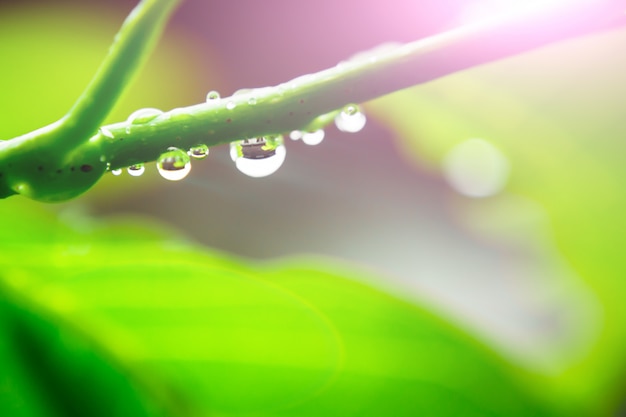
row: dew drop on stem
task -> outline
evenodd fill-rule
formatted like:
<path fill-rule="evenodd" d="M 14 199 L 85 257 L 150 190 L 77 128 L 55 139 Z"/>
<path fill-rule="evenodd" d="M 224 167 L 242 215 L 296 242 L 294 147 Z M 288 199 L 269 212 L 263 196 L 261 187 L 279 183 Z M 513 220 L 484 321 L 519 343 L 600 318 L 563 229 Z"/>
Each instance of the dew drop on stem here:
<path fill-rule="evenodd" d="M 206 100 L 207 102 L 216 101 L 220 99 L 220 93 L 214 90 L 212 90 L 207 93 Z"/>
<path fill-rule="evenodd" d="M 189 155 L 185 151 L 171 146 L 167 151 L 159 156 L 156 163 L 159 174 L 164 178 L 171 181 L 177 181 L 181 180 L 187 176 L 191 169 L 191 164 Z"/>
<path fill-rule="evenodd" d="M 207 145 L 201 144 L 190 148 L 190 149 L 188 153 L 192 158 L 197 159 L 199 160 L 204 159 L 209 155 L 209 148 Z"/>
<path fill-rule="evenodd" d="M 313 146 L 316 145 L 320 144 L 323 140 L 325 135 L 325 133 L 323 129 L 318 129 L 318 130 L 311 132 L 303 132 L 301 138 L 303 142 L 307 145 Z"/>
<path fill-rule="evenodd" d="M 117 176 L 121 175 L 122 171 L 122 169 L 120 168 L 116 169 L 114 169 L 110 171 L 112 175 Z"/>
<path fill-rule="evenodd" d="M 230 146 L 230 152 L 231 158 L 235 163 L 238 170 L 248 176 L 258 178 L 270 175 L 278 170 L 285 160 L 286 150 L 282 136 L 265 136 L 232 142 Z"/>
<path fill-rule="evenodd" d="M 144 172 L 145 171 L 145 167 L 143 163 L 138 163 L 140 164 L 135 164 L 130 166 L 127 168 L 127 172 L 132 176 L 137 177 L 141 176 Z"/>
<path fill-rule="evenodd" d="M 343 132 L 356 133 L 363 129 L 366 123 L 366 118 L 364 114 L 360 111 L 359 107 L 355 104 L 350 104 L 345 106 L 339 114 L 335 118 L 335 123 L 338 129 Z"/>
<path fill-rule="evenodd" d="M 128 123 L 133 124 L 141 124 L 146 123 L 150 121 L 164 113 L 160 110 L 155 108 L 144 108 L 136 111 L 131 114 L 127 119 Z"/>

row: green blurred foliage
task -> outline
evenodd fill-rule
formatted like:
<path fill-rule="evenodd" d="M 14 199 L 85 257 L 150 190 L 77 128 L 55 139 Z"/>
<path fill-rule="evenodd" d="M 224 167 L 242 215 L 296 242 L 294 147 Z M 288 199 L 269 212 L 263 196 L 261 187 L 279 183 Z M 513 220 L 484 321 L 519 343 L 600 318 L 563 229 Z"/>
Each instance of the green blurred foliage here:
<path fill-rule="evenodd" d="M 504 193 L 484 199 L 470 199 L 451 195 L 450 205 L 468 230 L 494 240 L 510 244 L 543 247 L 556 246 L 558 256 L 583 279 L 589 291 L 601 303 L 602 317 L 599 330 L 589 332 L 590 317 L 579 316 L 579 330 L 585 338 L 586 349 L 570 357 L 566 370 L 550 377 L 575 403 L 620 402 L 623 394 L 626 342 L 626 309 L 623 300 L 626 295 L 626 258 L 623 253 L 626 242 L 626 195 L 623 190 L 626 125 L 622 110 L 626 105 L 626 88 L 622 80 L 626 69 L 626 60 L 621 52 L 626 44 L 626 31 L 616 31 L 561 43 L 526 54 L 449 76 L 422 86 L 400 92 L 371 103 L 369 109 L 398 134 L 402 151 L 411 162 L 430 169 L 437 176 L 442 176 L 444 160 L 454 146 L 471 138 L 483 138 L 492 143 L 505 154 L 511 166 L 511 175 Z M 562 356 L 571 356 L 571 346 L 564 346 Z M 541 213 L 538 217 L 531 210 Z"/>
<path fill-rule="evenodd" d="M 269 416 L 425 415 L 548 415 L 535 388 L 529 386 L 521 374 L 471 338 L 419 308 L 357 282 L 363 273 L 304 260 L 254 266 L 192 246 L 172 231 L 140 219 L 119 219 L 104 225 L 74 213 L 70 217 L 50 215 L 24 199 L 11 199 L 0 204 L 0 217 L 12 225 L 1 227 L 0 238 L 4 247 L 0 259 L 3 282 L 1 363 L 11 363 L 11 373 L 5 377 L 1 406 L 18 416 L 23 395 L 32 395 L 29 406 L 42 401 L 63 415 L 82 415 L 76 410 L 89 410 L 88 415 L 132 415 L 165 410 L 172 415 Z M 155 404 L 144 405 L 148 396 Z M 30 415 L 48 415 L 35 410 Z"/>

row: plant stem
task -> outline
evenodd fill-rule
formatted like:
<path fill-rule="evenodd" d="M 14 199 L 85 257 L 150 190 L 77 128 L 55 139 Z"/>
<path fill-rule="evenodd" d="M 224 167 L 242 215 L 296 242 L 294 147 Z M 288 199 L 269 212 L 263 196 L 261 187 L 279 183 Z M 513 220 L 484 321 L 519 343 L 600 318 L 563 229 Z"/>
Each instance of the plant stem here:
<path fill-rule="evenodd" d="M 282 133 L 297 129 L 306 129 L 320 116 L 337 110 L 349 103 L 360 103 L 411 86 L 429 81 L 468 68 L 486 63 L 569 38 L 623 26 L 626 22 L 626 0 L 580 0 L 567 4 L 563 2 L 461 28 L 397 47 L 366 53 L 324 71 L 300 77 L 278 86 L 257 89 L 223 99 L 172 110 L 144 123 L 133 124 L 128 121 L 107 126 L 90 138 L 115 102 L 125 84 L 144 57 L 177 0 L 144 0 L 129 17 L 119 33 L 108 57 L 85 92 L 65 118 L 53 125 L 0 144 L 0 198 L 17 192 L 43 201 L 58 201 L 74 197 L 93 185 L 108 166 L 113 169 L 154 160 L 171 145 L 184 149 L 200 144 L 215 145 L 239 139 Z M 78 183 L 71 174 L 66 182 L 50 172 L 64 172 L 78 166 L 95 168 L 89 178 L 83 175 Z M 40 154 L 57 154 L 56 165 L 42 174 Z"/>
<path fill-rule="evenodd" d="M 67 114 L 58 121 L 37 130 L 7 141 L 0 141 L 0 199 L 17 193 L 35 199 L 48 202 L 63 201 L 77 196 L 95 184 L 108 167 L 96 143 L 89 142 L 141 65 L 147 58 L 161 33 L 169 17 L 179 0 L 142 0 L 127 17 L 103 62 L 90 83 Z"/>
<path fill-rule="evenodd" d="M 334 111 L 350 103 L 360 103 L 408 87 L 430 81 L 461 70 L 513 55 L 557 41 L 626 25 L 626 0 L 599 0 L 532 10 L 526 13 L 502 17 L 479 24 L 464 27 L 387 50 L 375 50 L 317 73 L 303 76 L 277 86 L 257 89 L 238 95 L 167 112 L 145 124 L 134 125 L 124 122 L 105 127 L 114 137 L 96 136 L 93 140 L 101 143 L 113 169 L 154 160 L 171 145 L 186 148 L 202 143 L 211 146 L 239 139 L 272 134 L 279 134 L 307 127 L 317 116 Z M 248 104 L 252 97 L 255 105 Z"/>

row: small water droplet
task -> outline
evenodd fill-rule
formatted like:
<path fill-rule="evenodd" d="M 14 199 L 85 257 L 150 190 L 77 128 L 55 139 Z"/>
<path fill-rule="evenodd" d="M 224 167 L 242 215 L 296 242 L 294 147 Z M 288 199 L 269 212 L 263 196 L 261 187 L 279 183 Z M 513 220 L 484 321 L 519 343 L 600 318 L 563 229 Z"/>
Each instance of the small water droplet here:
<path fill-rule="evenodd" d="M 215 101 L 220 99 L 220 93 L 214 90 L 212 90 L 207 93 L 206 99 L 207 103 L 209 101 Z"/>
<path fill-rule="evenodd" d="M 230 154 L 238 170 L 248 176 L 258 178 L 267 176 L 277 171 L 283 163 L 286 155 L 286 150 L 282 136 L 267 136 L 236 141 L 231 143 Z"/>
<path fill-rule="evenodd" d="M 99 159 L 101 163 L 102 162 L 106 162 L 107 159 L 105 155 L 101 155 Z"/>
<path fill-rule="evenodd" d="M 115 169 L 111 170 L 111 173 L 115 176 L 117 176 L 121 175 L 122 171 L 122 170 L 120 167 L 119 169 Z"/>
<path fill-rule="evenodd" d="M 158 171 L 163 178 L 172 181 L 177 181 L 181 180 L 187 176 L 191 169 L 190 157 L 187 153 L 180 149 L 171 146 L 167 151 L 159 156 L 156 163 Z"/>
<path fill-rule="evenodd" d="M 313 132 L 304 132 L 301 137 L 303 142 L 308 145 L 312 146 L 320 144 L 323 140 L 325 135 L 325 133 L 323 129 L 319 129 Z"/>
<path fill-rule="evenodd" d="M 230 110 L 234 109 L 236 107 L 236 103 L 233 101 L 229 101 L 226 106 L 227 109 Z"/>
<path fill-rule="evenodd" d="M 361 112 L 358 106 L 354 104 L 350 104 L 345 106 L 341 112 L 335 117 L 335 123 L 338 129 L 343 132 L 347 132 L 354 133 L 358 132 L 363 129 L 366 123 L 366 119 L 365 115 Z"/>
<path fill-rule="evenodd" d="M 102 135 L 108 138 L 113 139 L 114 139 L 114 135 L 112 133 L 109 129 L 105 127 L 102 127 L 99 129 Z"/>
<path fill-rule="evenodd" d="M 256 97 L 250 97 L 248 100 L 248 104 L 250 105 L 254 105 L 258 102 L 257 101 Z"/>
<path fill-rule="evenodd" d="M 131 127 L 129 124 L 127 127 L 126 125 L 125 132 L 126 134 L 130 134 L 131 132 Z"/>
<path fill-rule="evenodd" d="M 200 159 L 205 159 L 209 154 L 209 148 L 207 145 L 201 144 L 190 148 L 188 154 L 195 159 L 202 160 Z"/>
<path fill-rule="evenodd" d="M 143 163 L 138 163 L 140 164 L 135 164 L 130 166 L 127 168 L 127 172 L 132 176 L 137 177 L 141 176 L 144 172 L 145 171 L 145 167 Z"/>
<path fill-rule="evenodd" d="M 155 108 L 144 108 L 136 111 L 131 114 L 127 119 L 128 123 L 133 124 L 141 124 L 146 123 L 150 121 L 164 113 L 160 110 Z"/>
<path fill-rule="evenodd" d="M 506 156 L 496 147 L 484 139 L 469 139 L 457 145 L 450 150 L 443 161 L 443 167 L 445 176 L 450 185 L 458 192 L 466 196 L 478 198 L 491 196 L 501 191 L 506 184 L 510 170 L 510 165 Z"/>
<path fill-rule="evenodd" d="M 303 133 L 301 131 L 297 130 L 292 130 L 289 135 L 290 139 L 294 140 L 298 140 L 302 138 Z"/>

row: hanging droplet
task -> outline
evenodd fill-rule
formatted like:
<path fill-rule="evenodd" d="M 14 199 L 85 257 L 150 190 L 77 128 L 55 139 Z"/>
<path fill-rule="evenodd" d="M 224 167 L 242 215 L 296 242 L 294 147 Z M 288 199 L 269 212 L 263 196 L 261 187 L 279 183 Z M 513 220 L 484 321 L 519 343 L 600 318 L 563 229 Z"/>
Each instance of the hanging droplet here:
<path fill-rule="evenodd" d="M 174 147 L 170 147 L 167 151 L 159 156 L 156 163 L 158 171 L 163 178 L 172 181 L 177 181 L 181 180 L 187 176 L 191 169 L 190 157 L 186 152 Z"/>
<path fill-rule="evenodd" d="M 227 109 L 230 110 L 234 109 L 236 107 L 236 103 L 233 101 L 229 101 L 226 106 Z"/>
<path fill-rule="evenodd" d="M 145 171 L 145 167 L 143 163 L 138 163 L 140 164 L 135 164 L 130 166 L 127 168 L 127 172 L 132 176 L 137 177 L 141 176 L 144 172 Z"/>
<path fill-rule="evenodd" d="M 155 108 L 144 108 L 136 111 L 131 114 L 127 119 L 128 123 L 133 124 L 141 124 L 146 123 L 150 121 L 164 113 L 160 110 Z"/>
<path fill-rule="evenodd" d="M 301 131 L 297 130 L 292 130 L 289 135 L 290 139 L 294 140 L 298 140 L 302 138 L 303 133 Z"/>
<path fill-rule="evenodd" d="M 325 134 L 324 130 L 323 129 L 319 129 L 313 132 L 303 132 L 301 138 L 304 143 L 311 146 L 317 145 L 323 141 Z"/>
<path fill-rule="evenodd" d="M 203 144 L 192 147 L 189 151 L 188 154 L 195 159 L 202 160 L 200 159 L 205 159 L 209 154 L 209 147 L 206 145 Z"/>
<path fill-rule="evenodd" d="M 211 101 L 215 101 L 220 99 L 220 93 L 214 90 L 212 90 L 207 93 L 206 100 L 207 102 Z"/>
<path fill-rule="evenodd" d="M 350 104 L 345 106 L 341 112 L 335 117 L 335 123 L 338 129 L 343 132 L 348 132 L 353 133 L 358 132 L 363 129 L 366 123 L 366 119 L 365 115 L 361 112 L 358 106 L 354 104 Z"/>
<path fill-rule="evenodd" d="M 285 158 L 286 152 L 282 136 L 267 136 L 232 142 L 230 150 L 231 159 L 235 162 L 237 169 L 248 176 L 258 178 L 267 176 L 277 171 L 283 163 Z"/>
<path fill-rule="evenodd" d="M 111 170 L 112 175 L 117 176 L 121 175 L 122 171 L 122 170 L 120 167 L 119 169 L 115 169 Z"/>

